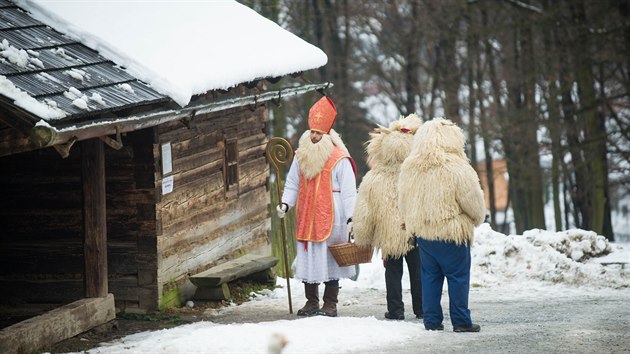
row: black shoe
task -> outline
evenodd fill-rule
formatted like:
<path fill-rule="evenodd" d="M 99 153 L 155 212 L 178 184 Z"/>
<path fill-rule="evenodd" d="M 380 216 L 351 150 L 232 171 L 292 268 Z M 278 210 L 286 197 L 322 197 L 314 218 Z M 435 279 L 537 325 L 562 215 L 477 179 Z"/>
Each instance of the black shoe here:
<path fill-rule="evenodd" d="M 404 314 L 391 314 L 388 312 L 387 311 L 384 315 L 384 316 L 386 319 L 397 320 L 404 320 Z"/>
<path fill-rule="evenodd" d="M 455 332 L 480 332 L 480 325 L 476 324 L 473 324 L 469 327 L 456 327 L 452 330 Z"/>
<path fill-rule="evenodd" d="M 434 327 L 426 327 L 425 325 L 425 329 L 431 331 L 436 331 L 434 330 L 440 331 L 444 330 L 444 328 L 443 324 L 440 324 Z"/>
<path fill-rule="evenodd" d="M 416 319 L 423 319 L 423 314 L 416 314 Z"/>

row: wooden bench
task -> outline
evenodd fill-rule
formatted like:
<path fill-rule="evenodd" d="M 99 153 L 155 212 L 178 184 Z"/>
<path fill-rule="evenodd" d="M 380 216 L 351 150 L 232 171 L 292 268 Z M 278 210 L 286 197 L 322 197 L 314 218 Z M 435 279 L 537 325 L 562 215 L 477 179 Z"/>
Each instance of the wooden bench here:
<path fill-rule="evenodd" d="M 275 285 L 275 274 L 272 269 L 278 262 L 278 258 L 270 256 L 265 256 L 248 254 L 241 257 L 231 260 L 189 277 L 190 280 L 197 288 L 193 298 L 196 300 L 227 300 L 231 298 L 228 283 L 235 280 L 242 278 L 271 285 Z"/>

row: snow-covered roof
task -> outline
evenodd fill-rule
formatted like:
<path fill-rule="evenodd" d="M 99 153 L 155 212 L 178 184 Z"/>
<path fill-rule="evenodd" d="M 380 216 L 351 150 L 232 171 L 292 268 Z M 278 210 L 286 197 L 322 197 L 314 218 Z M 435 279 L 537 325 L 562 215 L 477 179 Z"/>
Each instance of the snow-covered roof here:
<path fill-rule="evenodd" d="M 0 99 L 24 110 L 50 124 L 57 125 L 62 121 L 97 115 L 104 112 L 157 102 L 174 101 L 181 107 L 188 105 L 193 96 L 215 90 L 224 90 L 259 79 L 280 77 L 317 68 L 327 63 L 327 56 L 320 50 L 236 1 L 227 0 L 207 1 L 63 1 L 0 0 L 0 95 Z"/>

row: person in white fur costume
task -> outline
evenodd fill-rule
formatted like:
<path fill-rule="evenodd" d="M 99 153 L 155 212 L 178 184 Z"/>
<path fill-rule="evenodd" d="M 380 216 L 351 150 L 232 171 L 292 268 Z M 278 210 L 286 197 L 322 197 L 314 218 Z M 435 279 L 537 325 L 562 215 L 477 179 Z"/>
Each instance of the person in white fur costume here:
<path fill-rule="evenodd" d="M 415 135 L 411 153 L 401 166 L 398 187 L 398 204 L 403 220 L 403 225 L 409 236 L 416 236 L 420 249 L 424 320 L 425 330 L 443 330 L 443 312 L 440 304 L 444 279 L 447 279 L 448 286 L 450 319 L 455 332 L 479 332 L 480 326 L 472 323 L 468 306 L 471 258 L 470 248 L 473 242 L 474 227 L 484 221 L 485 208 L 484 197 L 480 185 L 478 175 L 471 166 L 465 154 L 465 138 L 461 129 L 449 120 L 442 118 L 435 118 L 423 124 Z"/>
<path fill-rule="evenodd" d="M 368 164 L 374 164 L 373 168 L 365 175 L 359 187 L 353 220 L 356 245 L 370 245 L 380 250 L 385 268 L 387 311 L 384 318 L 399 320 L 404 320 L 404 303 L 402 297 L 403 259 L 406 262 L 409 276 L 413 311 L 417 319 L 423 317 L 419 254 L 414 237 L 410 237 L 400 227 L 402 220 L 397 204 L 397 185 L 401 165 L 410 152 L 414 134 L 423 122 L 418 116 L 412 114 L 391 123 L 388 128 L 376 128 L 367 144 Z"/>
<path fill-rule="evenodd" d="M 305 286 L 306 305 L 296 313 L 300 316 L 323 315 L 333 317 L 337 316 L 337 306 L 340 279 L 353 277 L 355 273 L 355 266 L 339 267 L 327 246 L 347 242 L 356 200 L 356 180 L 354 163 L 340 137 L 332 128 L 337 114 L 334 104 L 328 97 L 323 97 L 309 109 L 309 130 L 302 135 L 288 174 L 280 204 L 277 208 L 278 217 L 283 217 L 290 207 L 296 206 L 296 228 L 297 252 L 295 262 L 295 278 L 301 280 Z M 325 286 L 323 297 L 323 306 L 319 309 L 319 294 L 318 285 L 323 282 Z"/>

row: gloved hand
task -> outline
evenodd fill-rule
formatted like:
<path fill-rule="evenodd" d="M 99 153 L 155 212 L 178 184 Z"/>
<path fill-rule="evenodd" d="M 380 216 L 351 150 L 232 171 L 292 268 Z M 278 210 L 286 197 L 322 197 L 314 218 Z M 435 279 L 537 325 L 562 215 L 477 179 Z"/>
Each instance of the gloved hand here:
<path fill-rule="evenodd" d="M 416 237 L 410 237 L 407 242 L 408 242 L 409 245 L 415 248 L 416 246 Z"/>
<path fill-rule="evenodd" d="M 283 218 L 285 217 L 288 210 L 288 205 L 285 203 L 280 203 L 282 204 L 278 204 L 276 209 L 277 213 L 277 216 L 282 219 Z"/>
<path fill-rule="evenodd" d="M 347 222 L 347 227 L 349 235 L 354 236 L 353 229 L 353 224 L 352 217 L 350 217 Z"/>

